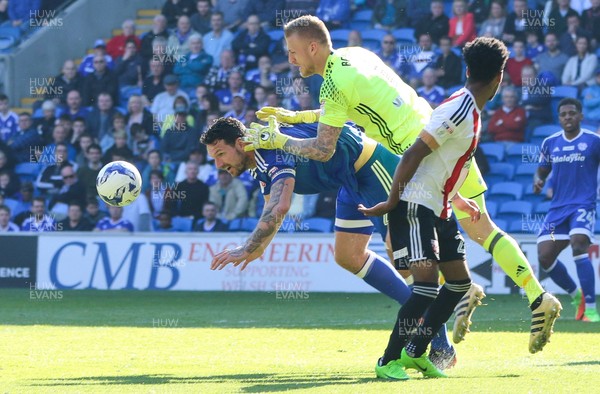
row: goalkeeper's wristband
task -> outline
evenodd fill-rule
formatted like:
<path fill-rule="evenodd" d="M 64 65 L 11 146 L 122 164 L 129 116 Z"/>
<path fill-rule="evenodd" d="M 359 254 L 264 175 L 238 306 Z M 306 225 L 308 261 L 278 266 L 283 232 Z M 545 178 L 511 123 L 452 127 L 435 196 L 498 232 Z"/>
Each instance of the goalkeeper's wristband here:
<path fill-rule="evenodd" d="M 310 110 L 305 110 L 307 111 L 296 111 L 296 114 L 300 120 L 301 123 L 312 123 L 317 122 L 317 115 L 314 111 Z"/>

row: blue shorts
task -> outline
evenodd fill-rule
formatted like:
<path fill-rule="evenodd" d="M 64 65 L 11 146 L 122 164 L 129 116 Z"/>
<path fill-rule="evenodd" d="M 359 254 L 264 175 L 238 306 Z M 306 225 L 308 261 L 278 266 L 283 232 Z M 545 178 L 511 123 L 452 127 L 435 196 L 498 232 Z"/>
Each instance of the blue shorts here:
<path fill-rule="evenodd" d="M 587 235 L 592 243 L 594 239 L 593 233 L 595 222 L 595 207 L 576 205 L 572 205 L 564 207 L 552 208 L 548 211 L 538 235 L 537 243 L 550 240 L 569 240 L 571 235 L 580 234 Z"/>
<path fill-rule="evenodd" d="M 336 209 L 335 231 L 371 235 L 375 229 L 381 234 L 384 241 L 387 233 L 387 216 L 370 218 L 363 215 L 358 209 L 359 204 L 369 207 L 373 206 L 380 202 L 387 200 L 391 187 L 394 172 L 399 162 L 400 158 L 379 144 L 371 157 L 356 174 L 357 182 L 356 190 L 346 186 L 340 188 L 337 198 Z"/>

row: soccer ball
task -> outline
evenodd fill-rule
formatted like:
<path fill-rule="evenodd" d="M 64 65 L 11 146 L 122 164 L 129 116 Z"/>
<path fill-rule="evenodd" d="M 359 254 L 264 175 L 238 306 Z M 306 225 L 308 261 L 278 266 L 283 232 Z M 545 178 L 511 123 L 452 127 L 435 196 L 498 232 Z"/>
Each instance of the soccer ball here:
<path fill-rule="evenodd" d="M 142 179 L 140 173 L 134 165 L 124 161 L 115 161 L 107 164 L 102 168 L 98 174 L 96 181 L 96 188 L 99 196 L 108 205 L 120 207 L 128 205 L 134 201 L 140 193 L 142 184 Z"/>

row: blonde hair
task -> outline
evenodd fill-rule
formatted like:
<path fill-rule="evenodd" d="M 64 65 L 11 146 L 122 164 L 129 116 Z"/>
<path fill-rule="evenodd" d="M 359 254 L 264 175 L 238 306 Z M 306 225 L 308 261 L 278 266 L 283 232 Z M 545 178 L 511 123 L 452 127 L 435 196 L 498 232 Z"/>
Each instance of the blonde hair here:
<path fill-rule="evenodd" d="M 304 15 L 287 22 L 284 27 L 284 33 L 286 37 L 296 34 L 300 36 L 327 46 L 332 49 L 331 37 L 328 30 L 324 23 L 317 17 L 310 15 Z"/>

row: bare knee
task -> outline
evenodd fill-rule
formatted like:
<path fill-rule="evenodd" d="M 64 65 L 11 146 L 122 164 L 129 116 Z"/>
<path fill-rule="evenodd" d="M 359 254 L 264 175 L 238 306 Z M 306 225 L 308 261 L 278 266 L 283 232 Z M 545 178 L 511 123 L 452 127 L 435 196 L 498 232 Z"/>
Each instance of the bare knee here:
<path fill-rule="evenodd" d="M 334 254 L 335 262 L 343 268 L 353 273 L 356 273 L 360 271 L 364 265 L 368 257 L 368 253 L 365 251 L 362 253 L 350 253 L 336 249 Z"/>

